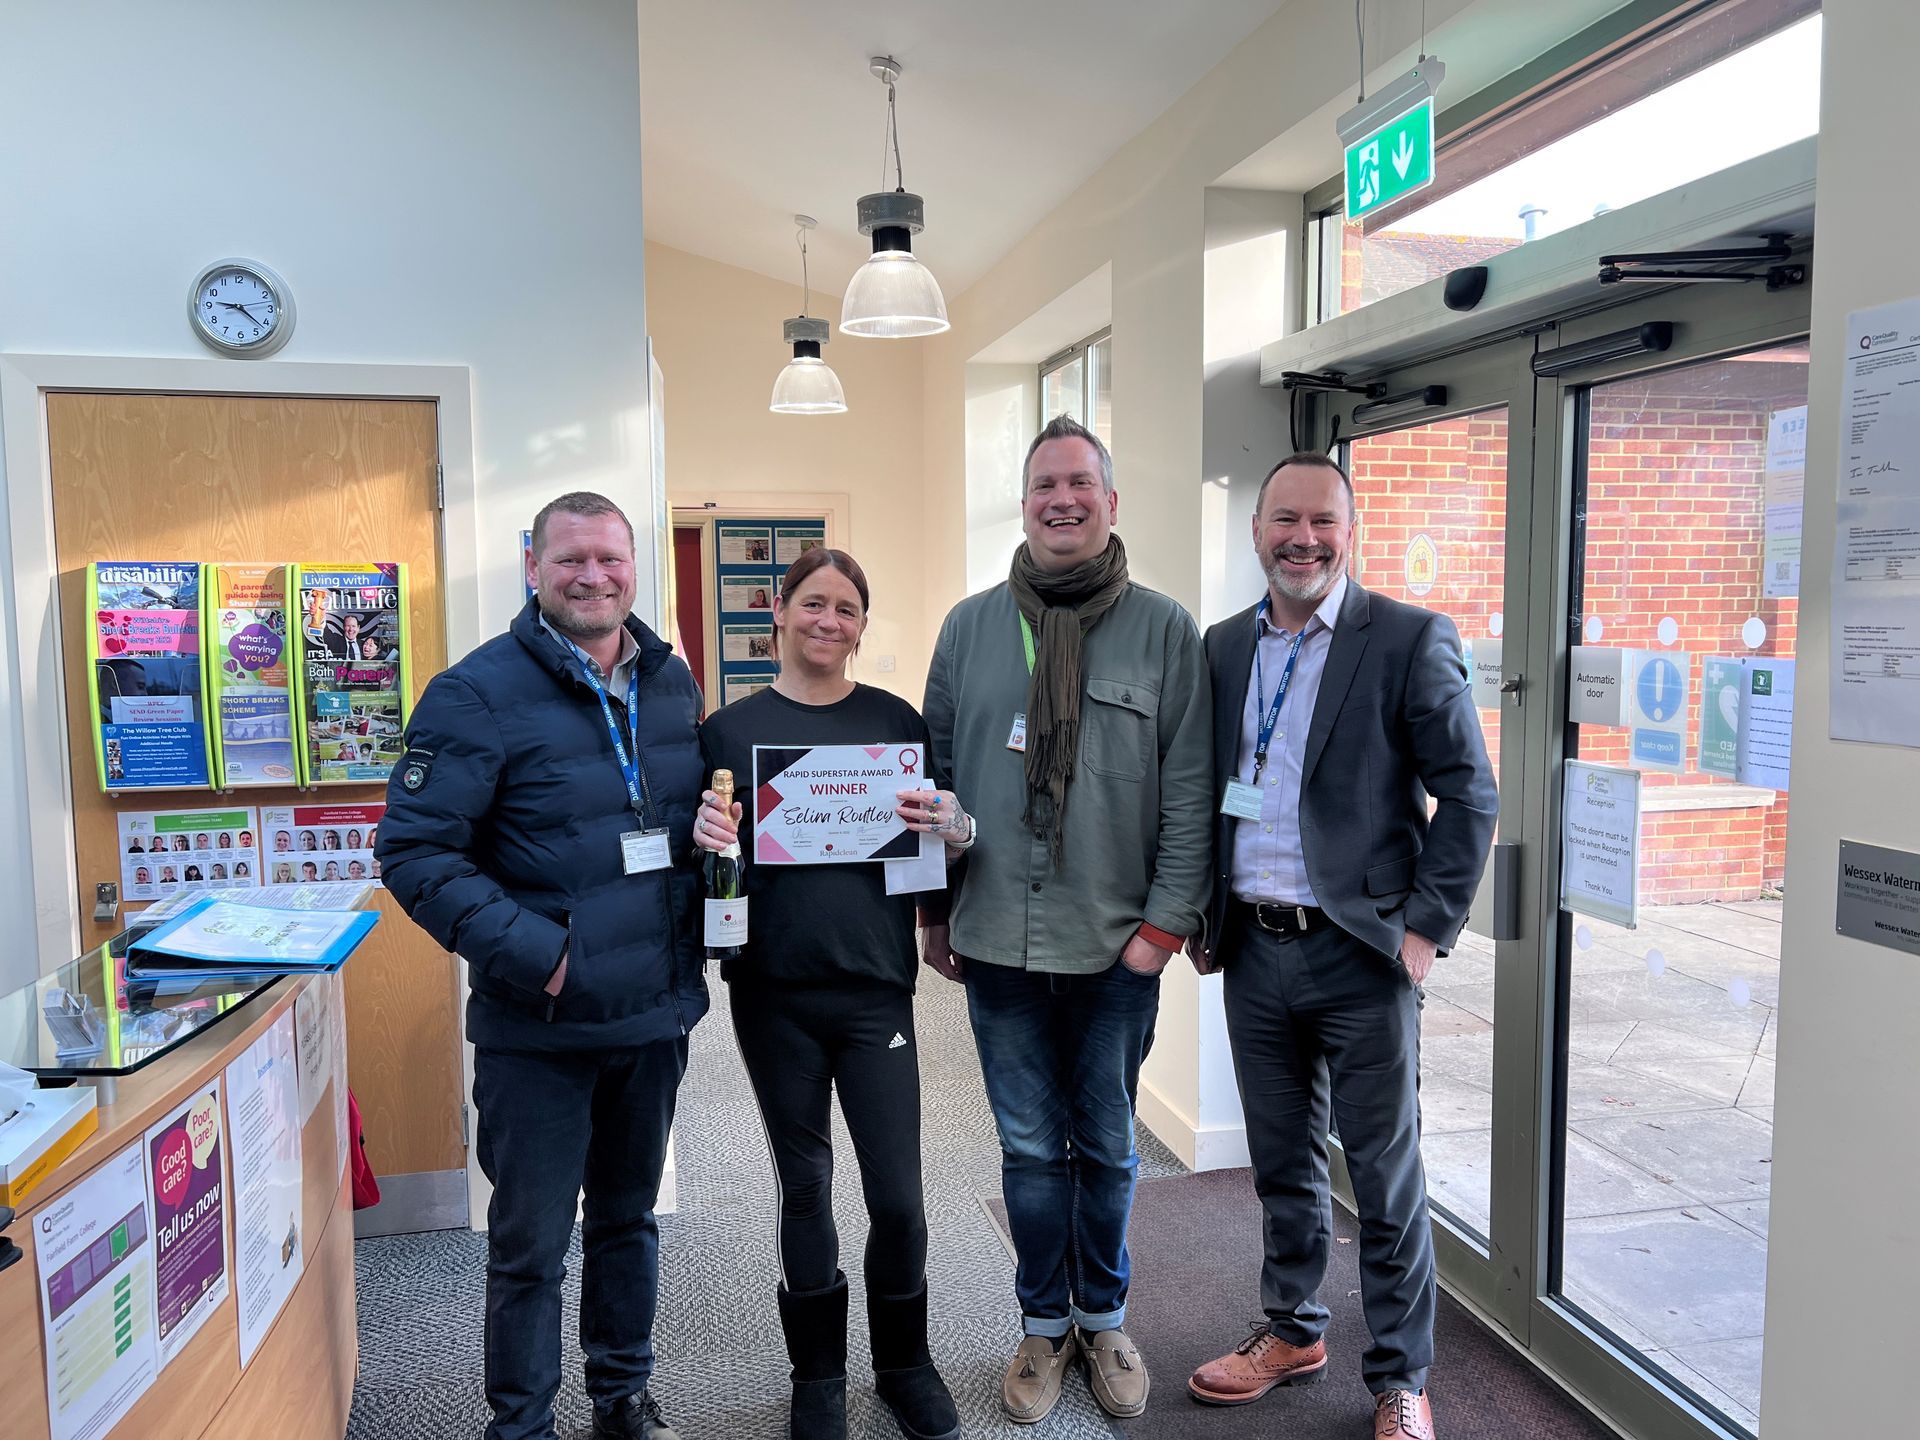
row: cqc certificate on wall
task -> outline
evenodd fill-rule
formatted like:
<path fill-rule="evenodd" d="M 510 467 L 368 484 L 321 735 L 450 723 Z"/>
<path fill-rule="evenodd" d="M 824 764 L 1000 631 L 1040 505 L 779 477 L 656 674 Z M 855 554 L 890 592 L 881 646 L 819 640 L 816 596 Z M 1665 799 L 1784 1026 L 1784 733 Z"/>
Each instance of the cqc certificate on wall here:
<path fill-rule="evenodd" d="M 920 835 L 908 829 L 897 813 L 897 791 L 924 787 L 925 748 L 915 743 L 811 747 L 754 746 L 754 857 L 757 864 L 823 863 L 910 859 L 921 855 Z"/>

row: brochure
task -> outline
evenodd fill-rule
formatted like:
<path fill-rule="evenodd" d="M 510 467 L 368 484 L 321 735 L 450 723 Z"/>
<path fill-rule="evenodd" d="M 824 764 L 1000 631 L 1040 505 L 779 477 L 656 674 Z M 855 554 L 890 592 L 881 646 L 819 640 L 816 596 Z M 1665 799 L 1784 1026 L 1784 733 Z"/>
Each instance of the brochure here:
<path fill-rule="evenodd" d="M 404 751 L 404 725 L 411 707 L 410 666 L 405 566 L 390 562 L 353 566 L 292 566 L 292 585 L 299 609 L 299 644 L 296 652 L 295 727 L 301 739 L 297 759 L 302 784 L 384 783 Z"/>
<path fill-rule="evenodd" d="M 214 730 L 215 773 L 226 788 L 292 784 L 296 776 L 293 737 L 290 657 L 287 638 L 288 568 L 278 564 L 210 564 L 205 629 L 211 643 L 207 678 L 217 723 Z"/>
<path fill-rule="evenodd" d="M 202 566 L 195 562 L 95 562 L 87 568 L 88 679 L 98 779 L 103 791 L 208 787 L 212 771 L 211 737 L 206 715 L 201 632 Z"/>

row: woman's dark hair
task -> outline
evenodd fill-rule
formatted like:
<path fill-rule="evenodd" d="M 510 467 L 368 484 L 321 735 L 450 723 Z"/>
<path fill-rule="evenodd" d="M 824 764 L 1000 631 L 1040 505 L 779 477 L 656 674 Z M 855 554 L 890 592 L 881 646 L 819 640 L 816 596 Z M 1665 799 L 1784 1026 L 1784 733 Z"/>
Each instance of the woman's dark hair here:
<path fill-rule="evenodd" d="M 779 588 L 780 599 L 789 602 L 801 583 L 818 569 L 830 567 L 846 576 L 858 593 L 864 611 L 870 608 L 870 594 L 867 579 L 861 566 L 845 551 L 818 546 L 802 553 L 786 570 Z"/>
<path fill-rule="evenodd" d="M 854 587 L 860 600 L 863 615 L 870 610 L 870 591 L 864 571 L 856 560 L 845 551 L 818 546 L 802 553 L 786 570 L 779 586 L 779 598 L 783 604 L 790 604 L 793 596 L 804 581 L 815 572 L 823 568 L 831 568 L 843 574 Z M 772 651 L 775 661 L 779 658 L 780 640 L 778 624 L 772 628 Z"/>

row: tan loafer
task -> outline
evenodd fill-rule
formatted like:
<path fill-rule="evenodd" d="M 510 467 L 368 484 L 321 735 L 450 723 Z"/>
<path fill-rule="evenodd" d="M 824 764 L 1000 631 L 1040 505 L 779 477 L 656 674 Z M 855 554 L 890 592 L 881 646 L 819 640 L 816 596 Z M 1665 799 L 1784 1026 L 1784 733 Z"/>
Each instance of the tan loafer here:
<path fill-rule="evenodd" d="M 1149 1377 L 1138 1349 L 1121 1330 L 1106 1330 L 1090 1334 L 1075 1327 L 1075 1347 L 1086 1367 L 1089 1388 L 1102 1409 L 1115 1418 L 1135 1418 L 1145 1411 L 1149 1390 Z"/>
<path fill-rule="evenodd" d="M 1070 1349 L 1064 1345 L 1057 1354 L 1046 1337 L 1026 1336 L 1021 1342 L 1003 1377 L 1001 1402 L 1008 1417 L 1016 1424 L 1034 1424 L 1046 1418 L 1059 1402 Z"/>
<path fill-rule="evenodd" d="M 1265 1321 L 1252 1323 L 1250 1335 L 1230 1352 L 1198 1368 L 1187 1382 L 1191 1397 L 1207 1405 L 1228 1406 L 1252 1403 L 1277 1386 L 1308 1384 L 1320 1379 L 1328 1362 L 1324 1342 L 1317 1340 L 1309 1347 L 1296 1347 L 1272 1334 Z"/>
<path fill-rule="evenodd" d="M 1435 1429 L 1429 1402 L 1424 1391 L 1390 1390 L 1377 1394 L 1374 1431 L 1376 1440 L 1435 1440 Z"/>

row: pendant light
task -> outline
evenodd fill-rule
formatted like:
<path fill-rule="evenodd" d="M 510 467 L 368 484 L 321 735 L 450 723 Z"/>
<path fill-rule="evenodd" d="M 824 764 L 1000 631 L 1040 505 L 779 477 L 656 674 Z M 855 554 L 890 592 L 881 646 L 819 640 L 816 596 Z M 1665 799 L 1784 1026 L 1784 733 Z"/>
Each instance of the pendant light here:
<path fill-rule="evenodd" d="M 840 329 L 843 334 L 884 338 L 911 338 L 941 333 L 951 328 L 942 293 L 936 280 L 911 252 L 911 235 L 924 229 L 924 205 L 921 196 L 905 191 L 900 165 L 896 109 L 896 84 L 902 68 L 892 57 L 874 57 L 869 70 L 888 87 L 888 119 L 880 191 L 861 197 L 857 203 L 858 229 L 872 239 L 872 255 L 855 274 L 845 294 Z M 890 149 L 897 188 L 886 191 L 886 159 Z"/>
<path fill-rule="evenodd" d="M 775 413 L 808 415 L 842 413 L 848 410 L 841 383 L 821 357 L 821 347 L 830 340 L 828 321 L 806 315 L 810 299 L 806 234 L 818 224 L 813 217 L 798 214 L 794 218 L 803 267 L 803 302 L 800 315 L 783 322 L 783 341 L 793 347 L 793 357 L 776 377 L 769 409 Z"/>

